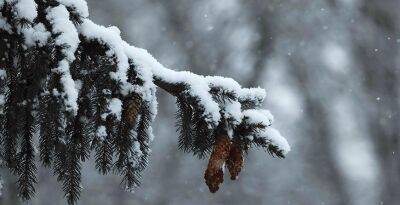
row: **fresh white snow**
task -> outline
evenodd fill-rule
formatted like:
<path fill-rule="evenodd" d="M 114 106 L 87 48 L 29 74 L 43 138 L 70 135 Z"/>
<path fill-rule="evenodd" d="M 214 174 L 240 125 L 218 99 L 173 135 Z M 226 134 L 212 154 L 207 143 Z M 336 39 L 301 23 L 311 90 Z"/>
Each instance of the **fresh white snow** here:
<path fill-rule="evenodd" d="M 62 94 L 65 100 L 65 104 L 67 105 L 67 110 L 71 111 L 72 113 L 76 114 L 78 109 L 78 105 L 77 100 L 79 95 L 78 91 L 75 86 L 75 83 L 71 76 L 69 67 L 71 62 L 75 61 L 75 52 L 79 44 L 79 38 L 78 33 L 73 23 L 69 19 L 69 13 L 66 7 L 62 5 L 49 9 L 48 13 L 46 17 L 52 23 L 53 29 L 52 33 L 56 34 L 60 34 L 56 39 L 56 44 L 60 46 L 68 45 L 62 51 L 66 58 L 59 62 L 58 68 L 52 70 L 55 72 L 62 74 L 61 81 L 63 85 L 64 93 Z"/>
<path fill-rule="evenodd" d="M 260 136 L 263 137 L 269 142 L 273 145 L 278 147 L 279 151 L 280 149 L 285 156 L 291 149 L 290 145 L 284 137 L 282 137 L 279 131 L 273 128 L 267 127 L 264 131 L 260 133 Z"/>
<path fill-rule="evenodd" d="M 260 107 L 266 96 L 265 90 L 261 88 L 243 88 L 234 79 L 217 76 L 202 76 L 186 71 L 177 71 L 167 68 L 160 63 L 146 50 L 139 48 L 130 45 L 121 38 L 119 29 L 113 26 L 109 27 L 98 25 L 87 18 L 89 14 L 86 0 L 57 0 L 61 5 L 48 9 L 46 17 L 52 25 L 52 31 L 47 31 L 44 25 L 32 23 L 37 16 L 37 6 L 34 0 L 19 0 L 14 7 L 14 11 L 18 18 L 25 19 L 31 22 L 29 26 L 18 28 L 24 36 L 26 46 L 44 46 L 51 34 L 57 34 L 55 41 L 56 45 L 61 46 L 64 57 L 52 71 L 61 74 L 61 81 L 64 91 L 52 90 L 53 95 L 61 96 L 64 100 L 68 111 L 77 114 L 80 79 L 73 79 L 70 72 L 70 65 L 75 59 L 75 53 L 80 42 L 79 35 L 83 36 L 86 40 L 96 40 L 109 48 L 107 55 L 116 59 L 117 63 L 117 68 L 115 72 L 110 72 L 110 77 L 120 84 L 120 94 L 126 96 L 133 93 L 139 94 L 150 106 L 152 121 L 157 113 L 156 85 L 152 81 L 156 78 L 168 83 L 184 85 L 188 89 L 184 92 L 192 97 L 196 98 L 198 104 L 203 110 L 203 116 L 211 128 L 216 126 L 220 123 L 229 123 L 228 133 L 232 133 L 235 127 L 243 122 L 249 124 L 262 124 L 266 128 L 260 131 L 257 137 L 263 137 L 270 143 L 282 150 L 284 154 L 290 151 L 290 147 L 285 138 L 282 137 L 278 131 L 270 127 L 273 121 L 273 116 L 268 110 L 248 109 L 241 106 L 242 102 L 250 102 L 251 106 Z M 122 103 L 120 99 L 114 98 L 108 101 L 108 111 L 102 115 L 103 120 L 110 114 L 114 114 L 119 121 L 121 119 Z M 211 89 L 224 93 L 232 94 L 232 99 L 222 102 L 216 101 L 210 92 Z M 138 77 L 143 81 L 143 85 L 134 85 L 128 82 L 128 73 L 132 71 L 136 72 Z M 71 9 L 83 19 L 79 25 L 75 25 L 70 19 L 70 13 L 67 8 Z M 96 130 L 96 135 L 101 138 L 107 135 L 105 126 L 101 126 Z M 10 31 L 10 27 L 1 15 L 0 18 L 0 28 Z M 153 139 L 151 127 L 148 134 Z M 6 0 L 11 3 L 17 0 Z M 5 2 L 0 1 L 0 6 Z M 4 75 L 0 71 L 0 77 Z M 222 122 L 223 118 L 227 122 Z"/>
<path fill-rule="evenodd" d="M 106 128 L 105 126 L 101 126 L 97 128 L 96 133 L 96 137 L 101 140 L 102 140 L 102 142 L 107 135 Z"/>
<path fill-rule="evenodd" d="M 47 42 L 47 41 L 51 34 L 47 31 L 45 27 L 42 23 L 39 23 L 34 26 L 35 27 L 28 26 L 30 27 L 25 27 L 21 28 L 21 31 L 25 37 L 25 44 L 28 46 L 34 46 L 37 44 L 36 43 L 40 46 L 44 46 Z M 0 20 L 0 26 L 1 24 L 1 18 Z"/>
<path fill-rule="evenodd" d="M 117 98 L 113 98 L 109 103 L 108 108 L 110 112 L 110 114 L 114 114 L 116 116 L 117 120 L 121 120 L 122 108 L 122 104 L 121 100 Z"/>
<path fill-rule="evenodd" d="M 260 109 L 250 109 L 242 112 L 243 118 L 248 124 L 261 124 L 265 126 L 269 126 L 273 123 L 274 119 L 273 115 L 269 112 L 271 111 Z"/>
<path fill-rule="evenodd" d="M 17 17 L 23 19 L 29 20 L 31 23 L 37 16 L 37 4 L 33 1 L 35 0 L 19 0 L 15 6 L 15 10 L 14 11 Z"/>
<path fill-rule="evenodd" d="M 89 16 L 89 13 L 87 3 L 85 0 L 56 0 L 60 3 L 66 6 L 66 7 L 70 7 L 74 9 L 80 16 L 85 17 L 85 18 Z"/>

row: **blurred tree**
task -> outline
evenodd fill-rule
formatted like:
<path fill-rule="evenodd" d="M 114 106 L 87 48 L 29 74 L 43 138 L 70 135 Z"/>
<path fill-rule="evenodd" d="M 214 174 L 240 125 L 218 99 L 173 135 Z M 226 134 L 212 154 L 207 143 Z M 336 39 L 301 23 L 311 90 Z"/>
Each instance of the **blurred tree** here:
<path fill-rule="evenodd" d="M 400 147 L 400 111 L 400 77 L 398 37 L 400 33 L 400 16 L 397 10 L 398 2 L 394 1 L 362 1 L 360 7 L 361 14 L 365 17 L 366 23 L 359 25 L 358 32 L 355 32 L 353 36 L 355 56 L 362 69 L 364 78 L 365 91 L 368 95 L 370 108 L 368 117 L 369 121 L 369 131 L 373 137 L 373 143 L 382 169 L 383 185 L 380 198 L 383 204 L 395 204 L 400 202 L 400 195 L 398 194 L 400 185 L 400 160 L 398 159 Z M 368 28 L 368 33 L 362 32 L 363 28 Z"/>

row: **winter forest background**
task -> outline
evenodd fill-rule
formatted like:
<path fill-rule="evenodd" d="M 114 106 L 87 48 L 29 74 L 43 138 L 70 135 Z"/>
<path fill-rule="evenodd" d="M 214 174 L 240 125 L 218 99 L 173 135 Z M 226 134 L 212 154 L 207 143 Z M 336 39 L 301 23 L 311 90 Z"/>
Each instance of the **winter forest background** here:
<path fill-rule="evenodd" d="M 184 154 L 177 149 L 177 136 L 174 125 L 175 100 L 162 91 L 158 91 L 159 111 L 154 127 L 155 139 L 149 167 L 145 170 L 142 185 L 134 194 L 123 191 L 119 186 L 120 178 L 116 176 L 100 176 L 88 161 L 82 175 L 84 188 L 79 204 L 142 204 L 232 204 L 269 204 L 273 205 L 294 204 L 314 205 L 319 204 L 345 205 L 400 204 L 400 112 L 400 0 L 201 0 L 88 0 L 92 21 L 104 25 L 114 25 L 120 28 L 123 38 L 134 45 L 147 49 L 163 64 L 172 68 L 186 70 L 205 75 L 220 75 L 234 78 L 245 87 L 261 85 L 267 89 L 266 108 L 270 109 L 277 119 L 275 125 L 288 140 L 292 149 L 285 160 L 272 159 L 262 150 L 250 152 L 245 161 L 246 165 L 237 182 L 233 183 L 227 179 L 217 194 L 210 194 L 204 182 L 203 173 L 207 160 L 200 160 Z M 49 205 L 66 203 L 59 185 L 49 169 L 39 168 L 37 194 L 29 204 Z M 11 205 L 20 203 L 16 197 L 14 179 L 3 169 L 1 174 L 5 181 L 0 204 Z"/>

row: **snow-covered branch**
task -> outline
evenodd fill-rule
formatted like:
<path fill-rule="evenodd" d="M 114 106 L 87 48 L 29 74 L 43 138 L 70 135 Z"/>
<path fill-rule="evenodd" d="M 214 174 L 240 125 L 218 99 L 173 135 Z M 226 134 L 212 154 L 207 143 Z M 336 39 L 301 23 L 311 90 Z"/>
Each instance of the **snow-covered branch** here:
<path fill-rule="evenodd" d="M 62 182 L 69 203 L 73 204 L 80 196 L 80 163 L 88 158 L 91 149 L 96 151 L 96 168 L 105 175 L 114 167 L 122 176 L 126 188 L 130 190 L 139 184 L 140 172 L 146 167 L 150 149 L 150 143 L 153 138 L 151 125 L 157 112 L 156 88 L 160 87 L 177 98 L 180 149 L 202 157 L 212 152 L 212 158 L 224 162 L 228 160 L 236 176 L 243 163 L 243 154 L 253 145 L 260 146 L 266 149 L 273 155 L 284 157 L 290 150 L 288 143 L 275 129 L 271 128 L 273 118 L 269 111 L 260 109 L 265 97 L 265 91 L 260 88 L 243 88 L 233 79 L 216 76 L 202 76 L 186 71 L 175 71 L 162 65 L 145 50 L 130 45 L 122 39 L 118 28 L 98 25 L 89 20 L 88 9 L 85 0 L 0 0 L 0 86 L 0 108 L 2 157 L 6 166 L 15 171 L 19 177 L 18 185 L 21 196 L 28 200 L 35 190 L 33 185 L 36 181 L 33 146 L 34 128 L 40 126 L 39 147 L 41 160 L 44 165 L 53 167 L 55 173 Z M 219 139 L 224 139 L 225 147 L 233 146 L 236 161 L 229 158 L 229 152 L 219 156 L 217 151 Z M 207 182 L 218 180 L 213 173 L 209 172 Z M 220 175 L 221 163 L 214 171 Z"/>

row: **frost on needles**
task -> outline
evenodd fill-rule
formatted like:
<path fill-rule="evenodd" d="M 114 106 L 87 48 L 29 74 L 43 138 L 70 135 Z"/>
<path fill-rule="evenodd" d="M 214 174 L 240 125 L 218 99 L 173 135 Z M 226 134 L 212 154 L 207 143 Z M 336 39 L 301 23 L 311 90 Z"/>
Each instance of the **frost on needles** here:
<path fill-rule="evenodd" d="M 20 197 L 25 200 L 29 200 L 35 192 L 37 158 L 45 166 L 52 169 L 60 182 L 69 204 L 73 204 L 79 199 L 81 188 L 81 164 L 94 152 L 96 168 L 101 174 L 116 173 L 121 175 L 124 188 L 131 190 L 139 185 L 142 172 L 147 165 L 150 152 L 150 144 L 154 139 L 151 125 L 157 113 L 156 87 L 161 88 L 175 97 L 178 110 L 176 115 L 179 134 L 179 148 L 201 158 L 209 156 L 209 163 L 204 176 L 206 183 L 212 192 L 216 192 L 223 179 L 223 166 L 227 167 L 232 179 L 236 179 L 243 165 L 244 154 L 252 147 L 263 147 L 272 155 L 283 158 L 290 151 L 290 147 L 285 139 L 272 127 L 273 117 L 269 111 L 260 108 L 265 96 L 265 91 L 260 88 L 243 88 L 233 79 L 216 76 L 203 76 L 185 71 L 178 72 L 163 66 L 145 50 L 130 45 L 121 38 L 119 28 L 99 26 L 88 19 L 88 9 L 85 0 L 0 0 L 0 150 L 1 164 L 17 176 L 17 186 Z"/>

